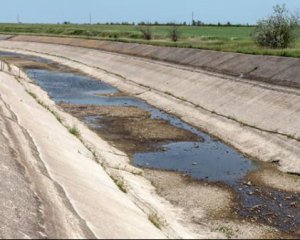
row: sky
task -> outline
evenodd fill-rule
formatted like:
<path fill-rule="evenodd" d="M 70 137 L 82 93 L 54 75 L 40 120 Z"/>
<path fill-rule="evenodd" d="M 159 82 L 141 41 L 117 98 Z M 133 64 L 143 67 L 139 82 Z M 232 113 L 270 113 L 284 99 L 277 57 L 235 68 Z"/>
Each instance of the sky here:
<path fill-rule="evenodd" d="M 24 23 L 56 23 L 65 21 L 69 21 L 73 23 L 89 23 L 91 15 L 92 23 L 119 22 L 152 22 L 156 21 L 161 22 L 185 22 L 190 23 L 192 18 L 192 13 L 194 13 L 194 19 L 207 23 L 224 23 L 228 22 L 246 24 L 254 24 L 258 20 L 271 14 L 273 6 L 277 4 L 286 4 L 287 8 L 292 12 L 300 10 L 300 0 L 0 0 L 1 6 L 0 22 L 8 22 L 15 23 L 19 20 Z"/>

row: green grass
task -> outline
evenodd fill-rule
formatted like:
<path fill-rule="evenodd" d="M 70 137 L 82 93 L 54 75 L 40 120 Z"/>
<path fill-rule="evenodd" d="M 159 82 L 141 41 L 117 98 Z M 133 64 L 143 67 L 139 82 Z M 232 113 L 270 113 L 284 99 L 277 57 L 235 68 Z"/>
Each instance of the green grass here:
<path fill-rule="evenodd" d="M 74 126 L 69 128 L 69 132 L 72 134 L 77 137 L 80 137 L 80 132 L 78 128 L 74 125 Z"/>
<path fill-rule="evenodd" d="M 225 238 L 230 239 L 234 237 L 235 236 L 235 232 L 238 230 L 234 231 L 231 227 L 222 226 L 217 228 L 214 230 L 222 233 L 227 237 Z"/>
<path fill-rule="evenodd" d="M 159 217 L 156 213 L 151 213 L 150 215 L 149 213 L 148 219 L 153 225 L 159 229 L 161 229 L 162 225 L 161 221 Z"/>
<path fill-rule="evenodd" d="M 110 175 L 111 178 L 119 189 L 123 192 L 126 193 L 128 192 L 127 188 L 123 179 L 117 178 L 112 175 Z"/>
<path fill-rule="evenodd" d="M 295 57 L 300 57 L 300 29 L 297 30 L 297 38 L 295 44 L 289 48 L 285 49 L 274 49 L 258 47 L 251 38 L 251 34 L 254 30 L 254 26 L 179 26 L 181 36 L 179 42 L 172 42 L 168 36 L 171 26 L 152 26 L 151 28 L 154 36 L 153 40 L 148 41 L 143 39 L 142 33 L 138 30 L 138 26 L 128 25 L 103 25 L 65 24 L 0 24 L 0 33 L 11 34 L 20 34 L 56 36 L 67 36 L 84 38 L 101 39 L 116 41 L 142 43 L 161 46 L 180 47 L 191 48 L 208 49 L 220 51 L 237 52 L 241 53 L 267 55 L 273 55 Z"/>

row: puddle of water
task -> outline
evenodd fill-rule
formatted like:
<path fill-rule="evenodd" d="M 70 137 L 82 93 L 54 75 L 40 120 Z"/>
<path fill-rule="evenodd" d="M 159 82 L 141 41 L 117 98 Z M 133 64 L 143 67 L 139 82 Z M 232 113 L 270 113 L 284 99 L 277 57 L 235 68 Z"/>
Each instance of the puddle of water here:
<path fill-rule="evenodd" d="M 143 167 L 178 171 L 186 174 L 194 178 L 211 182 L 220 182 L 229 185 L 236 191 L 240 206 L 235 211 L 241 216 L 259 221 L 277 227 L 281 230 L 286 231 L 297 231 L 300 226 L 300 210 L 291 206 L 294 201 L 300 202 L 300 198 L 299 194 L 293 194 L 292 200 L 286 198 L 291 194 L 259 186 L 250 186 L 243 184 L 243 178 L 251 171 L 257 170 L 261 167 L 256 163 L 246 158 L 233 149 L 219 141 L 215 141 L 208 135 L 185 123 L 175 116 L 169 114 L 153 107 L 142 100 L 132 97 L 102 96 L 98 94 L 112 94 L 118 92 L 118 90 L 107 84 L 89 77 L 71 73 L 65 73 L 34 69 L 28 69 L 26 74 L 35 78 L 37 83 L 57 102 L 61 101 L 74 104 L 90 104 L 106 106 L 135 106 L 149 111 L 152 118 L 165 120 L 174 126 L 188 130 L 205 140 L 204 141 L 194 142 L 180 142 L 158 143 L 163 147 L 164 151 L 147 152 L 136 152 L 133 156 L 133 163 L 138 166 Z M 103 127 L 97 125 L 99 118 L 94 116 L 86 116 L 85 121 L 93 127 Z"/>
<path fill-rule="evenodd" d="M 40 86 L 47 92 L 49 96 L 57 102 L 61 102 L 76 104 L 91 104 L 112 105 L 116 104 L 118 100 L 112 101 L 109 97 L 99 96 L 96 94 L 101 94 L 114 93 L 118 91 L 112 88 L 107 84 L 93 79 L 87 76 L 83 76 L 78 74 L 70 73 L 55 72 L 51 71 L 35 69 L 30 69 L 25 72 L 32 78 L 35 79 Z"/>
<path fill-rule="evenodd" d="M 170 170 L 182 172 L 195 178 L 201 180 L 205 180 L 213 182 L 223 182 L 232 185 L 237 181 L 243 178 L 249 171 L 257 169 L 254 163 L 243 157 L 227 146 L 213 141 L 209 140 L 204 142 L 182 142 L 170 143 L 163 146 L 168 150 L 161 152 L 139 153 L 134 154 L 134 164 L 141 167 L 150 167 L 160 169 Z"/>

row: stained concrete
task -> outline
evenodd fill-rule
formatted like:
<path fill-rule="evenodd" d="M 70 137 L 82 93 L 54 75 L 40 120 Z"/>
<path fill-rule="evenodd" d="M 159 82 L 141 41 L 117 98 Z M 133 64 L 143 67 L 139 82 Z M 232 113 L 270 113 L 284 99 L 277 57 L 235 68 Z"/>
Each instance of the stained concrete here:
<path fill-rule="evenodd" d="M 235 76 L 240 76 L 241 74 L 249 79 L 263 81 L 284 86 L 300 87 L 300 59 L 296 58 L 292 58 L 272 56 L 263 56 L 235 53 L 231 53 L 208 50 L 181 48 L 163 47 L 132 43 L 128 43 L 72 38 L 49 37 L 39 36 L 16 36 L 9 39 L 13 41 L 22 41 L 48 43 L 69 45 L 96 49 L 113 52 L 163 61 L 209 70 L 214 72 L 218 72 Z"/>

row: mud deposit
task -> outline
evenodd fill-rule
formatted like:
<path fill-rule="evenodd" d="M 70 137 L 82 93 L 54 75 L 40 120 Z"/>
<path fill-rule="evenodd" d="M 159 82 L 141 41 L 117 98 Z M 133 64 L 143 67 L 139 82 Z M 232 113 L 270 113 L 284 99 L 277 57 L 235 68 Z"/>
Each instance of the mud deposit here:
<path fill-rule="evenodd" d="M 186 130 L 174 127 L 164 120 L 155 119 L 151 119 L 151 115 L 149 112 L 133 106 L 126 107 L 114 106 L 80 105 L 66 104 L 59 104 L 63 109 L 86 122 L 88 122 L 91 127 L 103 137 L 114 144 L 120 149 L 126 152 L 130 155 L 134 154 L 136 152 L 141 152 L 162 149 L 154 144 L 166 141 L 195 141 L 200 138 Z"/>
<path fill-rule="evenodd" d="M 221 189 L 230 194 L 234 204 L 224 203 L 230 210 L 224 210 L 221 203 L 218 211 L 207 211 L 211 218 L 218 219 L 226 218 L 246 221 L 250 223 L 260 223 L 274 227 L 280 231 L 289 234 L 288 236 L 296 236 L 300 228 L 300 193 L 296 192 L 280 190 L 255 182 L 251 174 L 262 171 L 266 166 L 247 158 L 228 146 L 180 120 L 176 117 L 158 109 L 137 98 L 121 93 L 115 88 L 103 82 L 76 73 L 52 71 L 43 69 L 27 68 L 27 74 L 36 80 L 36 83 L 48 93 L 50 97 L 66 111 L 79 118 L 100 135 L 125 152 L 130 156 L 134 165 L 147 169 L 146 173 L 153 170 L 166 170 L 179 173 L 187 180 L 183 181 L 183 189 L 196 182 L 200 186 L 208 186 Z M 161 194 L 176 205 L 182 206 L 185 211 L 203 207 L 203 201 L 189 201 L 173 194 L 167 194 L 160 188 Z M 174 183 L 169 180 L 168 185 L 174 187 Z M 207 192 L 207 201 L 210 201 L 209 192 Z M 154 185 L 159 186 L 159 180 Z"/>

